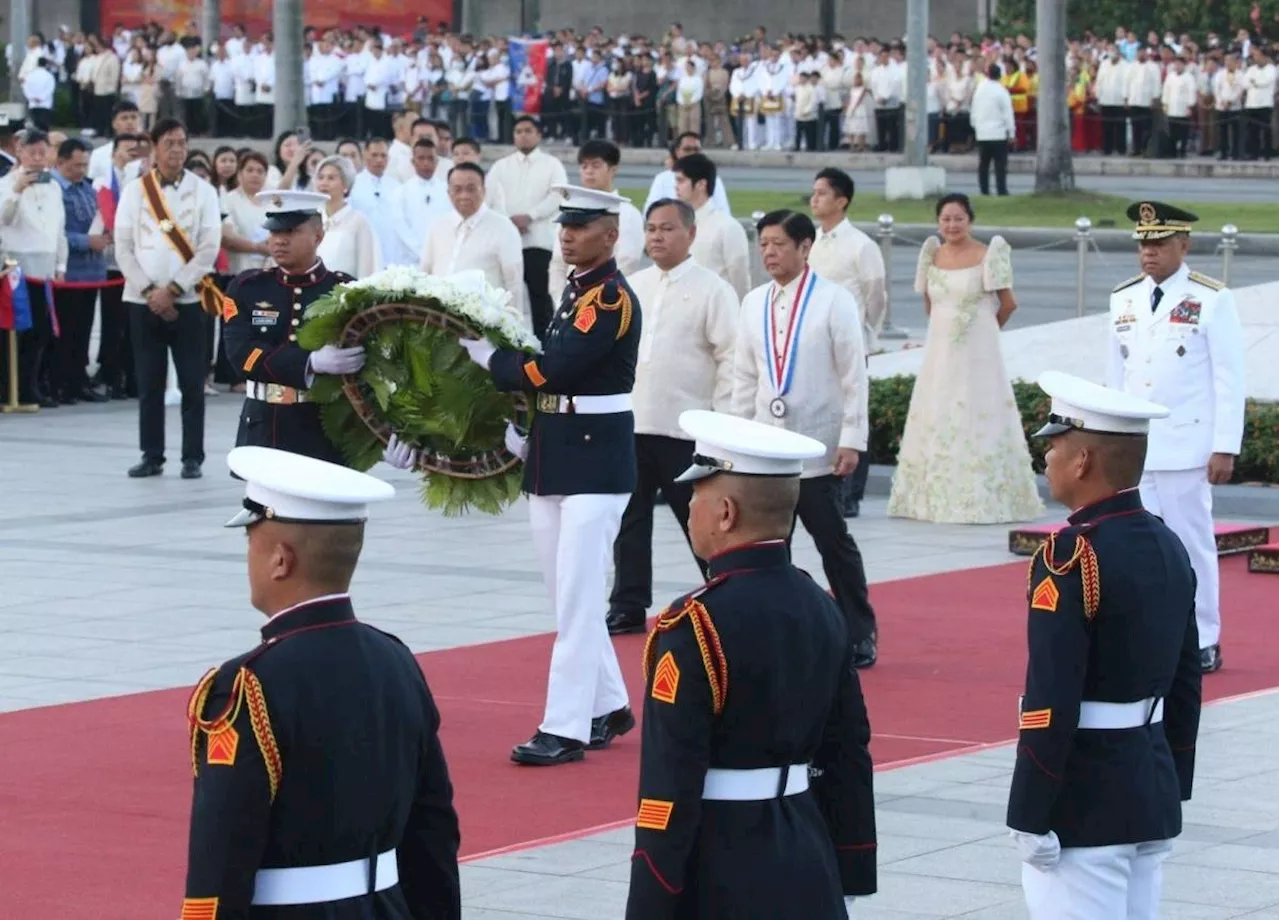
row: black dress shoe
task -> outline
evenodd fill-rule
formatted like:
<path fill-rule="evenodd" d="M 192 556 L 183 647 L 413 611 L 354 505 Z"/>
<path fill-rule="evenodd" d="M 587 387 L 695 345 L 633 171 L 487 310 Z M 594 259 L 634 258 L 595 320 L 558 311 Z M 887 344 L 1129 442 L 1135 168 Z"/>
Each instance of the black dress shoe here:
<path fill-rule="evenodd" d="M 877 646 L 875 638 L 869 637 L 860 641 L 854 646 L 853 659 L 853 666 L 857 669 L 864 669 L 872 667 L 877 661 Z"/>
<path fill-rule="evenodd" d="M 129 478 L 146 478 L 161 475 L 163 471 L 163 462 L 145 459 L 138 464 L 132 467 L 128 471 Z"/>
<path fill-rule="evenodd" d="M 579 741 L 539 731 L 529 741 L 514 747 L 511 754 L 511 760 L 516 763 L 525 765 L 546 766 L 584 760 L 585 745 Z"/>
<path fill-rule="evenodd" d="M 643 612 L 638 613 L 616 610 L 610 610 L 606 618 L 606 624 L 610 635 L 620 635 L 640 633 L 646 632 L 646 620 Z"/>
<path fill-rule="evenodd" d="M 635 717 L 628 705 L 624 707 L 606 715 L 593 718 L 591 726 L 591 738 L 586 750 L 601 750 L 608 747 L 614 738 L 624 735 L 633 729 L 636 724 Z"/>
<path fill-rule="evenodd" d="M 110 397 L 114 400 L 123 400 L 129 398 L 125 388 L 122 384 L 117 386 L 113 386 L 110 391 Z"/>
<path fill-rule="evenodd" d="M 846 518 L 856 518 L 860 516 L 860 501 L 851 499 L 845 502 L 843 508 L 843 516 Z"/>
<path fill-rule="evenodd" d="M 191 480 L 202 478 L 201 464 L 194 461 L 183 461 L 180 476 L 182 479 Z"/>
<path fill-rule="evenodd" d="M 1202 673 L 1212 673 L 1222 668 L 1223 664 L 1223 660 L 1220 645 L 1216 644 L 1200 650 L 1200 662 Z"/>
<path fill-rule="evenodd" d="M 105 391 L 87 386 L 76 392 L 76 397 L 82 402 L 101 403 L 109 401 L 110 397 Z"/>

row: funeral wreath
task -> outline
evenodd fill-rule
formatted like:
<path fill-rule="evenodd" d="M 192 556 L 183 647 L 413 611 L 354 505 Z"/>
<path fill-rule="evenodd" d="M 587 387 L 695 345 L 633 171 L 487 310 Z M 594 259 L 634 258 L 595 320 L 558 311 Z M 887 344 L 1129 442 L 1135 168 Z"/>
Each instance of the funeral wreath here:
<path fill-rule="evenodd" d="M 511 302 L 511 294 L 488 285 L 479 271 L 444 277 L 429 275 L 410 267 L 394 266 L 369 277 L 340 285 L 308 308 L 298 334 L 299 345 L 312 351 L 328 344 L 365 347 L 366 361 L 359 374 L 343 377 L 317 376 L 310 395 L 320 406 L 323 429 L 353 468 L 366 471 L 380 459 L 390 435 L 419 450 L 423 504 L 453 516 L 471 509 L 498 514 L 519 496 L 522 472 L 519 458 L 505 449 L 504 434 L 508 421 L 528 427 L 528 407 L 523 395 L 498 392 L 488 372 L 471 362 L 457 341 L 458 337 L 485 338 L 497 346 L 536 354 L 540 344 Z"/>

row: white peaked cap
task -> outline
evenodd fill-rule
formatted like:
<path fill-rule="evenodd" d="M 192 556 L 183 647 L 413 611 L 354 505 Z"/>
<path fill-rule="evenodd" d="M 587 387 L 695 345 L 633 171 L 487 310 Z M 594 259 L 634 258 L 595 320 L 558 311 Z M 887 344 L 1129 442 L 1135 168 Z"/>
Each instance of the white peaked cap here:
<path fill-rule="evenodd" d="M 804 460 L 825 456 L 827 447 L 817 440 L 794 432 L 730 415 L 706 410 L 686 410 L 679 417 L 679 426 L 695 440 L 693 463 L 676 481 L 689 482 L 721 473 L 749 476 L 797 477 L 802 473 Z"/>
<path fill-rule="evenodd" d="M 1162 405 L 1058 371 L 1045 371 L 1038 379 L 1038 385 L 1051 399 L 1050 417 L 1046 425 L 1036 433 L 1034 437 L 1048 437 L 1074 430 L 1105 434 L 1132 435 L 1147 435 L 1151 419 L 1161 419 L 1170 415 L 1170 410 Z"/>
<path fill-rule="evenodd" d="M 227 523 L 226 527 L 244 527 L 266 519 L 288 523 L 354 523 L 366 520 L 368 504 L 391 499 L 396 491 L 391 485 L 370 475 L 342 466 L 295 453 L 265 447 L 246 446 L 233 449 L 226 458 L 230 471 L 246 483 L 244 509 Z"/>
<path fill-rule="evenodd" d="M 554 185 L 551 190 L 561 196 L 560 211 L 556 221 L 560 223 L 583 224 L 606 215 L 619 215 L 622 204 L 630 200 L 614 193 L 570 185 Z"/>

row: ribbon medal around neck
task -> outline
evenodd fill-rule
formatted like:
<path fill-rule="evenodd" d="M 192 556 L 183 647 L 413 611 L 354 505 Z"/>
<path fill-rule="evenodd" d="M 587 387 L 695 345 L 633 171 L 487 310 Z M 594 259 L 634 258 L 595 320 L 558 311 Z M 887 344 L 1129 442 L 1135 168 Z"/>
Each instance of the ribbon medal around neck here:
<path fill-rule="evenodd" d="M 787 407 L 783 398 L 789 391 L 792 384 L 804 317 L 817 279 L 807 264 L 798 284 L 791 311 L 787 319 L 786 335 L 779 353 L 777 346 L 777 324 L 774 302 L 780 291 L 776 283 L 772 286 L 764 314 L 764 339 L 765 355 L 769 368 L 772 387 L 776 395 L 769 405 L 770 414 L 775 418 L 781 419 L 786 415 Z"/>

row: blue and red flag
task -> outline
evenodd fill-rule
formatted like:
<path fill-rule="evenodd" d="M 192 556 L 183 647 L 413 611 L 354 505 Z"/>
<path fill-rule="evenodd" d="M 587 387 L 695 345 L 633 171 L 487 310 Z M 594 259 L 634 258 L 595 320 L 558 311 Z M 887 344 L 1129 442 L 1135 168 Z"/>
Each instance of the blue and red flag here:
<path fill-rule="evenodd" d="M 16 266 L 0 276 L 0 330 L 13 330 L 19 332 L 29 330 L 32 326 L 32 318 L 30 301 L 24 277 L 20 268 Z"/>
<path fill-rule="evenodd" d="M 542 88 L 545 82 L 549 44 L 546 39 L 511 38 L 508 42 L 512 87 L 512 111 L 516 113 L 537 114 L 541 111 Z M 536 80 L 527 79 L 531 73 Z M 521 81 L 522 75 L 526 78 L 523 85 Z"/>

